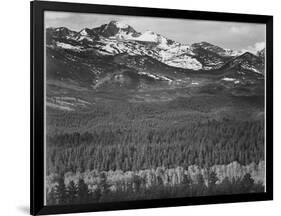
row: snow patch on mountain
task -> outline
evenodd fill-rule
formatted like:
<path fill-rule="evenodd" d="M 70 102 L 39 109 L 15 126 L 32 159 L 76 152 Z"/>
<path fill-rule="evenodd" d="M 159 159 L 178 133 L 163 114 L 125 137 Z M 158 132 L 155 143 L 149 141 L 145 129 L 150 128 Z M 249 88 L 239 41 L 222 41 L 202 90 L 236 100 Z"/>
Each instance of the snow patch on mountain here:
<path fill-rule="evenodd" d="M 224 49 L 225 51 L 225 56 L 236 56 L 241 55 L 245 52 L 238 50 Z"/>
<path fill-rule="evenodd" d="M 156 75 L 143 71 L 137 73 L 140 75 L 144 75 L 157 80 L 161 80 L 165 81 L 172 82 L 173 80 L 165 76 L 160 75 Z"/>
<path fill-rule="evenodd" d="M 81 51 L 82 47 L 80 46 L 73 46 L 73 45 L 61 42 L 56 42 L 56 46 L 59 47 L 60 47 L 64 49 L 68 49 L 72 50 Z"/>
<path fill-rule="evenodd" d="M 158 42 L 157 37 L 158 39 L 158 35 L 155 33 L 151 31 L 147 31 L 145 32 L 139 36 L 134 38 L 135 40 L 149 42 Z"/>
<path fill-rule="evenodd" d="M 241 67 L 247 70 L 253 71 L 253 72 L 261 74 L 263 73 L 261 72 L 252 66 L 246 65 L 242 65 Z"/>
<path fill-rule="evenodd" d="M 222 78 L 222 80 L 226 81 L 230 81 L 231 82 L 236 80 L 237 79 L 226 77 Z"/>
<path fill-rule="evenodd" d="M 202 64 L 194 58 L 184 55 L 186 56 L 171 59 L 163 62 L 166 64 L 175 67 L 189 69 L 198 70 L 202 69 Z"/>
<path fill-rule="evenodd" d="M 120 29 L 118 33 L 114 36 L 110 37 L 112 39 L 127 40 L 131 40 L 133 39 L 132 34 L 133 33 L 129 33 Z"/>
<path fill-rule="evenodd" d="M 84 29 L 79 33 L 84 36 L 88 35 L 88 31 L 87 33 L 86 29 Z"/>
<path fill-rule="evenodd" d="M 234 82 L 234 84 L 238 84 L 241 82 L 239 80 L 234 78 L 225 77 L 221 79 L 221 80 L 229 82 Z"/>
<path fill-rule="evenodd" d="M 86 36 L 81 36 L 78 38 L 76 39 L 79 41 L 86 40 L 90 42 L 93 42 L 93 39 L 92 38 L 85 35 Z"/>
<path fill-rule="evenodd" d="M 139 75 L 145 75 L 151 78 L 159 80 L 160 78 L 150 73 L 146 72 L 138 72 Z"/>
<path fill-rule="evenodd" d="M 130 27 L 126 24 L 118 21 L 114 21 L 114 25 L 115 24 L 117 28 L 127 28 Z"/>
<path fill-rule="evenodd" d="M 100 50 L 113 55 L 123 53 L 127 53 L 130 55 L 147 55 L 164 63 L 168 65 L 180 68 L 185 68 L 194 70 L 198 70 L 202 69 L 202 64 L 194 57 L 195 55 L 191 50 L 189 45 L 183 45 L 179 43 L 174 43 L 170 45 L 164 37 L 160 37 L 161 43 L 156 45 L 152 47 L 147 48 L 146 44 L 142 44 L 132 40 L 128 40 L 122 41 L 112 38 L 99 40 L 103 44 L 96 45 Z M 128 39 L 131 36 L 126 35 Z"/>
<path fill-rule="evenodd" d="M 124 53 L 128 51 L 127 47 L 122 43 L 120 43 L 108 40 L 103 46 L 100 46 L 100 49 L 106 51 L 107 53 L 114 54 Z"/>

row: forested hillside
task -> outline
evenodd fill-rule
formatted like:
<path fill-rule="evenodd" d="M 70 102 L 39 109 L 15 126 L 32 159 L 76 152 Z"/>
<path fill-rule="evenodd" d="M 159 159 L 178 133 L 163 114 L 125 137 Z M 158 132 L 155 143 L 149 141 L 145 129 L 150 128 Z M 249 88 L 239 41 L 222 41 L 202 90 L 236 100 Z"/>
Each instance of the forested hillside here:
<path fill-rule="evenodd" d="M 182 98 L 172 102 L 152 103 L 124 103 L 114 102 L 110 104 L 99 104 L 94 110 L 77 113 L 48 109 L 49 118 L 47 122 L 50 128 L 47 137 L 47 169 L 49 193 L 53 193 L 60 178 L 64 179 L 67 188 L 70 179 L 77 184 L 82 179 L 87 186 L 91 197 L 100 189 L 100 175 L 104 174 L 105 181 L 108 186 L 108 196 L 101 192 L 99 196 L 104 198 L 89 198 L 100 202 L 114 201 L 109 197 L 127 196 L 133 199 L 142 199 L 141 195 L 134 197 L 129 191 L 133 190 L 130 185 L 137 181 L 139 185 L 134 187 L 141 187 L 145 194 L 156 190 L 155 194 L 163 193 L 168 196 L 183 196 L 204 195 L 208 194 L 209 173 L 213 170 L 217 179 L 216 193 L 228 193 L 221 184 L 227 182 L 235 193 L 246 192 L 239 189 L 244 175 L 249 174 L 253 182 L 253 188 L 263 189 L 264 166 L 260 164 L 264 159 L 264 120 L 259 116 L 262 111 L 263 103 L 257 103 L 257 99 L 232 98 L 229 103 L 225 100 L 214 103 L 217 97 L 208 97 L 189 99 Z M 191 192 L 189 187 L 183 189 L 186 179 L 196 185 L 198 184 L 198 175 L 202 175 L 206 190 L 199 192 Z M 238 163 L 233 167 L 232 162 Z M 156 197 L 158 195 L 151 195 L 151 198 Z M 208 100 L 214 102 L 209 104 Z M 59 201 L 49 201 L 55 203 Z M 172 188 L 173 184 L 176 188 Z"/>
<path fill-rule="evenodd" d="M 64 27 L 46 29 L 46 178 L 47 204 L 54 205 L 61 204 L 107 202 L 227 194 L 254 193 L 264 191 L 265 165 L 264 151 L 265 147 L 265 103 L 264 50 L 257 53 L 227 49 L 205 42 L 200 42 L 188 45 L 177 42 L 153 31 L 139 32 L 131 26 L 113 21 L 94 28 L 84 28 L 79 31 L 73 31 Z"/>

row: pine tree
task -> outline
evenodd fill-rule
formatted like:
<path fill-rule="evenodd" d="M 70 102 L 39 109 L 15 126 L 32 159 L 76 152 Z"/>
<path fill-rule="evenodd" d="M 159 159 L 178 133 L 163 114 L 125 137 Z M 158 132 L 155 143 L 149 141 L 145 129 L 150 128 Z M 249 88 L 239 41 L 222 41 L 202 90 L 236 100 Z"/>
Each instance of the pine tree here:
<path fill-rule="evenodd" d="M 58 204 L 66 204 L 67 202 L 66 187 L 64 181 L 64 177 L 62 176 L 60 176 L 58 180 L 58 183 L 56 187 L 55 188 L 55 193 L 56 199 Z"/>
<path fill-rule="evenodd" d="M 56 197 L 55 190 L 53 187 L 51 190 L 47 195 L 47 205 L 53 205 L 57 204 L 56 201 Z"/>
<path fill-rule="evenodd" d="M 72 181 L 70 181 L 68 186 L 67 187 L 67 193 L 68 199 L 68 203 L 71 204 L 75 203 L 77 198 L 78 192 L 78 190 L 74 182 Z"/>
<path fill-rule="evenodd" d="M 200 172 L 197 176 L 197 184 L 195 188 L 193 188 L 193 190 L 195 189 L 195 195 L 199 195 L 200 196 L 205 195 L 206 187 L 203 175 Z"/>
<path fill-rule="evenodd" d="M 95 191 L 94 191 L 92 195 L 93 195 L 93 201 L 94 199 L 97 203 L 99 201 L 102 195 L 102 193 L 100 187 L 98 186 Z"/>
<path fill-rule="evenodd" d="M 211 194 L 215 194 L 216 192 L 216 183 L 218 180 L 216 173 L 212 171 L 209 175 L 208 180 L 208 193 Z"/>
<path fill-rule="evenodd" d="M 107 182 L 107 177 L 105 173 L 103 172 L 101 173 L 100 174 L 100 179 L 99 188 L 100 188 L 102 193 L 105 194 L 109 192 L 110 190 L 110 186 Z"/>
<path fill-rule="evenodd" d="M 200 173 L 197 175 L 197 183 L 198 185 L 203 187 L 204 185 L 205 187 L 205 183 L 203 175 Z"/>
<path fill-rule="evenodd" d="M 142 180 L 140 176 L 136 175 L 134 175 L 132 180 L 133 182 L 133 186 L 135 191 L 138 192 L 140 191 Z"/>
<path fill-rule="evenodd" d="M 232 184 L 228 177 L 225 177 L 222 181 L 219 188 L 220 188 L 219 191 L 220 194 L 231 194 L 232 192 Z"/>
<path fill-rule="evenodd" d="M 251 192 L 251 190 L 254 184 L 254 181 L 249 173 L 245 174 L 241 182 L 241 185 L 243 192 Z"/>
<path fill-rule="evenodd" d="M 78 189 L 77 193 L 78 197 L 78 203 L 87 203 L 89 199 L 89 193 L 87 184 L 86 184 L 82 178 L 80 178 L 78 184 Z"/>
<path fill-rule="evenodd" d="M 183 177 L 182 184 L 183 184 L 188 186 L 192 184 L 192 180 L 190 176 L 187 174 L 188 175 L 184 174 Z"/>
<path fill-rule="evenodd" d="M 218 179 L 216 174 L 213 170 L 209 175 L 208 182 L 208 187 L 212 187 L 216 185 L 216 182 L 220 179 Z"/>

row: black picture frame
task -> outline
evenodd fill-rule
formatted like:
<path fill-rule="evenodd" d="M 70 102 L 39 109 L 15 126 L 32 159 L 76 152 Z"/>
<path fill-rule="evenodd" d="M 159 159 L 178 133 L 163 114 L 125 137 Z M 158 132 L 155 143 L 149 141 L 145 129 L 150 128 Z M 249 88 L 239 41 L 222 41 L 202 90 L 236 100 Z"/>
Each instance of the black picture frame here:
<path fill-rule="evenodd" d="M 30 149 L 31 155 L 30 172 L 30 214 L 35 215 L 100 211 L 147 208 L 193 205 L 256 201 L 273 200 L 273 16 L 226 13 L 209 12 L 166 9 L 143 8 L 138 7 L 111 6 L 88 4 L 66 3 L 57 2 L 35 1 L 31 3 L 30 17 L 31 15 L 31 26 L 31 65 L 31 96 L 30 112 L 31 118 L 31 128 L 30 132 L 31 142 Z M 44 142 L 44 15 L 44 11 L 59 11 L 89 13 L 100 13 L 126 15 L 158 17 L 207 20 L 225 21 L 229 21 L 266 24 L 266 125 L 266 192 L 262 193 L 231 195 L 223 195 L 200 197 L 151 200 L 110 203 L 92 204 L 70 205 L 44 206 Z"/>

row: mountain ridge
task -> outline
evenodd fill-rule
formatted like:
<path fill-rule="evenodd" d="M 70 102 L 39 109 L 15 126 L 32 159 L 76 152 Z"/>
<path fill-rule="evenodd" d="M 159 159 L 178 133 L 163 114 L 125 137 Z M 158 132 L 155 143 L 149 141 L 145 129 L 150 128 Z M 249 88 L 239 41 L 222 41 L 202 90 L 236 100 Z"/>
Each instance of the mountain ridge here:
<path fill-rule="evenodd" d="M 115 20 L 97 27 L 93 28 L 85 28 L 77 32 L 70 30 L 65 27 L 51 28 L 47 28 L 47 46 L 52 41 L 54 46 L 58 46 L 62 48 L 71 49 L 78 51 L 83 51 L 86 49 L 95 49 L 102 55 L 114 55 L 122 53 L 129 53 L 133 55 L 149 55 L 155 59 L 173 67 L 197 70 L 210 70 L 219 68 L 231 58 L 239 55 L 243 52 L 223 48 L 206 42 L 195 43 L 190 45 L 177 42 L 167 38 L 160 34 L 150 31 L 146 31 L 142 33 L 138 32 L 132 27 L 129 25 L 120 23 Z"/>

